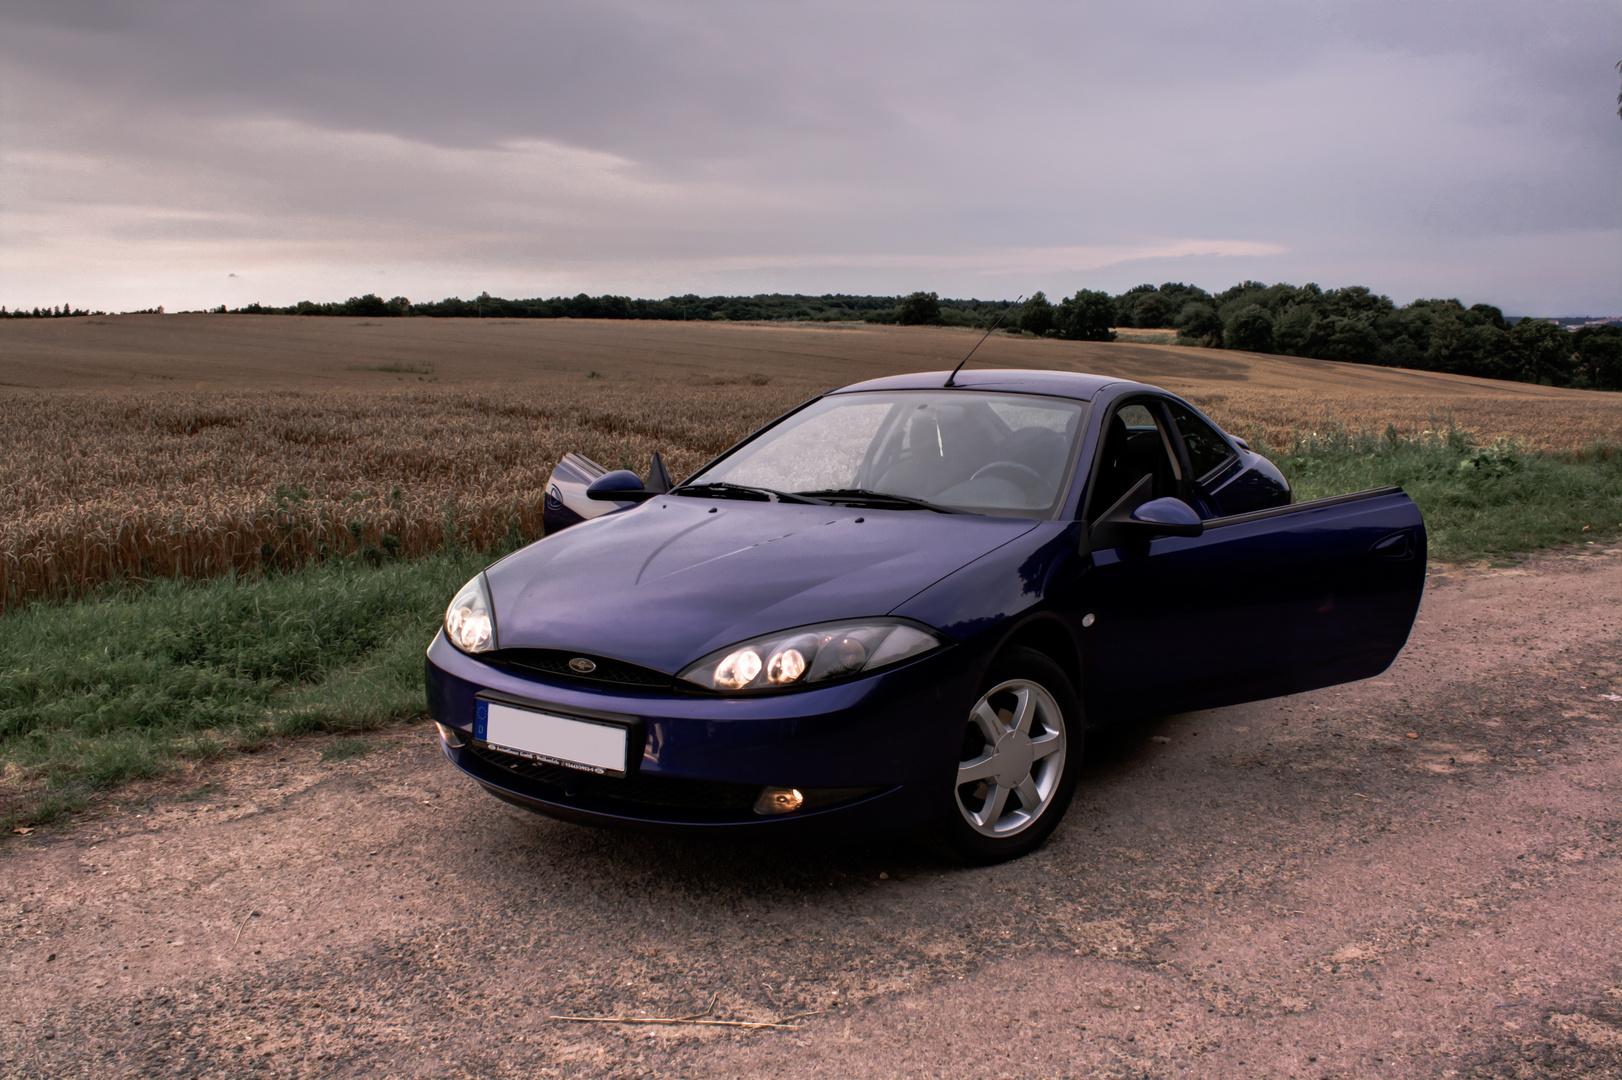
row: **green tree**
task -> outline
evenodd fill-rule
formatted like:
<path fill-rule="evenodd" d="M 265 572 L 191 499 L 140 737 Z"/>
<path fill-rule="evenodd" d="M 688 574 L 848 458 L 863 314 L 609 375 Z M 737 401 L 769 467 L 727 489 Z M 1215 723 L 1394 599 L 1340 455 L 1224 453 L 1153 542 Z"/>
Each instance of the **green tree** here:
<path fill-rule="evenodd" d="M 1430 370 L 1489 378 L 1514 379 L 1519 369 L 1515 346 L 1507 332 L 1495 327 L 1483 313 L 1464 309 L 1455 301 L 1450 301 L 1436 312 L 1430 331 L 1424 366 Z"/>
<path fill-rule="evenodd" d="M 1463 373 L 1485 378 L 1504 379 L 1515 379 L 1520 368 L 1514 344 L 1508 332 L 1485 321 L 1467 328 L 1465 332 L 1468 351 L 1476 359 L 1474 368 Z"/>
<path fill-rule="evenodd" d="M 1111 328 L 1111 322 L 1116 313 L 1115 303 L 1107 292 L 1083 289 L 1060 302 L 1057 319 L 1060 335 L 1068 340 L 1113 341 L 1118 336 Z"/>
<path fill-rule="evenodd" d="M 1591 387 L 1603 390 L 1622 390 L 1622 326 L 1613 325 L 1580 328 L 1574 336 L 1582 373 Z"/>
<path fill-rule="evenodd" d="M 1323 293 L 1322 303 L 1329 312 L 1338 316 L 1372 322 L 1375 318 L 1395 311 L 1395 305 L 1388 297 L 1374 293 L 1366 287 L 1352 286 Z"/>
<path fill-rule="evenodd" d="M 1038 290 L 1022 304 L 1019 317 L 1019 328 L 1040 336 L 1044 336 L 1054 329 L 1056 321 L 1054 307 L 1048 300 L 1043 291 Z"/>
<path fill-rule="evenodd" d="M 1318 314 L 1314 307 L 1304 304 L 1293 304 L 1281 315 L 1274 320 L 1275 349 L 1282 354 L 1302 356 L 1317 355 L 1313 350 L 1318 336 Z"/>
<path fill-rule="evenodd" d="M 1375 362 L 1379 355 L 1381 340 L 1371 325 L 1363 320 L 1336 316 L 1329 319 L 1327 327 L 1321 336 L 1322 341 L 1311 355 L 1327 360 L 1366 364 Z"/>
<path fill-rule="evenodd" d="M 386 302 L 375 293 L 369 293 L 362 296 L 349 298 L 342 306 L 342 314 L 352 316 L 379 317 L 398 313 L 389 310 Z"/>
<path fill-rule="evenodd" d="M 1115 312 L 1113 325 L 1121 327 L 1134 327 L 1142 325 L 1136 321 L 1136 313 L 1140 302 L 1149 296 L 1158 296 L 1159 291 L 1154 285 L 1146 283 L 1135 287 L 1115 298 Z"/>
<path fill-rule="evenodd" d="M 1167 300 L 1157 292 L 1146 294 L 1138 299 L 1133 308 L 1133 321 L 1131 325 L 1143 328 L 1161 328 L 1170 325 L 1173 312 Z"/>
<path fill-rule="evenodd" d="M 1576 373 L 1577 366 L 1571 333 L 1554 323 L 1542 319 L 1522 318 L 1509 332 L 1517 355 L 1520 379 L 1533 383 L 1547 381 L 1554 385 L 1568 385 Z"/>
<path fill-rule="evenodd" d="M 1398 332 L 1384 337 L 1375 363 L 1385 366 L 1413 369 L 1424 369 L 1424 351 L 1414 339 L 1406 333 Z"/>
<path fill-rule="evenodd" d="M 941 313 L 938 295 L 934 292 L 917 291 L 907 296 L 900 305 L 898 321 L 903 325 L 914 325 L 937 324 L 941 321 Z"/>
<path fill-rule="evenodd" d="M 1189 300 L 1181 308 L 1174 322 L 1176 328 L 1182 336 L 1202 345 L 1220 347 L 1222 338 L 1223 324 L 1214 307 L 1209 303 L 1197 300 Z"/>
<path fill-rule="evenodd" d="M 1274 328 L 1272 315 L 1259 304 L 1252 303 L 1239 308 L 1223 320 L 1223 346 L 1230 349 L 1267 353 L 1274 352 Z"/>
<path fill-rule="evenodd" d="M 1198 301 L 1204 303 L 1211 303 L 1213 298 L 1205 290 L 1179 282 L 1165 282 L 1155 291 L 1166 302 L 1169 313 L 1174 316 L 1181 312 L 1184 306 L 1191 301 Z"/>

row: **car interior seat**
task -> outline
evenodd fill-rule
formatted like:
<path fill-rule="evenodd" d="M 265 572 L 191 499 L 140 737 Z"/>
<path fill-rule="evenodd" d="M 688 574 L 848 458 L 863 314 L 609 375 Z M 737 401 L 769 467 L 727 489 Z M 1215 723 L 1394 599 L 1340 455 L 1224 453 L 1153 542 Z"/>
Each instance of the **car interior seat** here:
<path fill-rule="evenodd" d="M 1105 440 L 1094 494 L 1089 503 L 1089 512 L 1094 520 L 1114 505 L 1145 476 L 1153 477 L 1149 499 L 1176 494 L 1176 478 L 1159 429 L 1135 430 L 1128 427 L 1118 412 L 1111 419 Z"/>
<path fill-rule="evenodd" d="M 1050 489 L 1056 490 L 1062 478 L 1068 444 L 1064 436 L 1048 428 L 1040 427 L 1026 427 L 1013 432 L 993 450 L 991 455 L 994 460 L 1009 461 L 1023 465 L 1037 474 Z"/>
<path fill-rule="evenodd" d="M 990 438 L 971 418 L 960 411 L 955 416 L 944 408 L 911 420 L 908 454 L 878 477 L 877 487 L 881 490 L 927 498 L 965 480 L 987 460 Z"/>

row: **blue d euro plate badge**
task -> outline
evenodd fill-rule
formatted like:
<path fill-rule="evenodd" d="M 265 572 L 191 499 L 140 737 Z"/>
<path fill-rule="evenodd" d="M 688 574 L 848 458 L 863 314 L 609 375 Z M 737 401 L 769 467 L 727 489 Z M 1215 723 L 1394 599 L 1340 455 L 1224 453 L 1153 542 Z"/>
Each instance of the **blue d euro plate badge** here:
<path fill-rule="evenodd" d="M 474 737 L 490 749 L 533 760 L 603 775 L 624 775 L 627 766 L 628 728 L 624 725 L 562 716 L 536 709 L 525 708 L 481 699 L 477 701 Z"/>

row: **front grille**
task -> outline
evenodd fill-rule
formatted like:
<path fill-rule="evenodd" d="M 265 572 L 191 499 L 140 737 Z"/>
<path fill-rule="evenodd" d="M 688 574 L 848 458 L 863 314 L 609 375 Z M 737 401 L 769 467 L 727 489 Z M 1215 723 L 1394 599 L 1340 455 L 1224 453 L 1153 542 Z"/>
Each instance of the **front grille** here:
<path fill-rule="evenodd" d="M 672 677 L 661 672 L 616 660 L 588 654 L 548 649 L 511 648 L 491 651 L 478 657 L 483 661 L 518 674 L 534 673 L 591 683 L 658 689 L 670 688 L 673 683 Z M 587 675 L 576 672 L 569 667 L 569 660 L 578 658 L 589 660 L 595 665 L 595 670 Z"/>
<path fill-rule="evenodd" d="M 482 762 L 527 783 L 537 797 L 559 802 L 621 803 L 638 806 L 722 814 L 731 817 L 749 816 L 760 790 L 759 786 L 635 774 L 621 778 L 603 776 L 535 761 L 473 745 L 465 749 Z"/>

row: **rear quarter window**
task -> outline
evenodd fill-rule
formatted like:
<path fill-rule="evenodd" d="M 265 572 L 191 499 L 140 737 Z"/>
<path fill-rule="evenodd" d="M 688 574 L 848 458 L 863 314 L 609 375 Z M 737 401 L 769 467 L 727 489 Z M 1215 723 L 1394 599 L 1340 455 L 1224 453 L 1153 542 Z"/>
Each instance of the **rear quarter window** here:
<path fill-rule="evenodd" d="M 1185 406 L 1174 402 L 1168 402 L 1169 408 L 1173 419 L 1182 437 L 1189 456 L 1193 474 L 1196 480 L 1204 479 L 1234 456 L 1234 452 L 1222 436 Z"/>

